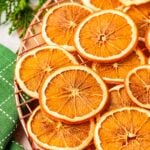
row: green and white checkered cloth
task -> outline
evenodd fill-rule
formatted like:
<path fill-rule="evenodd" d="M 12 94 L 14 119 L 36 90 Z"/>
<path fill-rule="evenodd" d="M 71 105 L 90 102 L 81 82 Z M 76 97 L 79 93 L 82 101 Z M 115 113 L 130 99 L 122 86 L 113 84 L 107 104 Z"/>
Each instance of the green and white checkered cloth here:
<path fill-rule="evenodd" d="M 0 150 L 23 150 L 23 146 L 22 148 L 20 145 L 13 141 L 11 141 L 11 137 L 17 126 L 18 118 L 15 101 L 14 94 L 14 87 L 13 83 L 14 73 L 14 68 L 16 57 L 16 55 L 11 51 L 7 48 L 3 46 L 0 43 Z"/>

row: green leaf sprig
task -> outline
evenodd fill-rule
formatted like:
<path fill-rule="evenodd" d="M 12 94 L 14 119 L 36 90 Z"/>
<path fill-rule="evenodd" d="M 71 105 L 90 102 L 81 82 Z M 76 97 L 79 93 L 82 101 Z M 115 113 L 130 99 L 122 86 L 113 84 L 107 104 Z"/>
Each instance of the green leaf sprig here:
<path fill-rule="evenodd" d="M 25 34 L 26 30 L 28 27 L 34 16 L 38 10 L 43 4 L 46 0 L 37 0 L 38 2 L 38 6 L 37 4 L 36 8 L 32 8 L 30 0 L 0 0 L 0 24 L 3 24 L 9 22 L 11 23 L 11 25 L 9 29 L 9 33 L 11 33 L 16 30 L 21 30 L 20 36 L 22 37 Z"/>

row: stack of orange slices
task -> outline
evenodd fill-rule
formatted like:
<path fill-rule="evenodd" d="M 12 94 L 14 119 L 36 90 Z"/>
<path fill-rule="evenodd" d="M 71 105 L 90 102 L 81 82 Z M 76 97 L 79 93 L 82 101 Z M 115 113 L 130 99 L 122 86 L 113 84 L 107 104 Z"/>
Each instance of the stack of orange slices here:
<path fill-rule="evenodd" d="M 63 2 L 56 6 L 53 6 L 44 16 L 42 28 L 42 36 L 48 46 L 41 47 L 30 51 L 24 54 L 17 61 L 15 72 L 16 79 L 20 87 L 25 93 L 31 97 L 38 99 L 39 103 L 29 118 L 27 125 L 28 133 L 32 141 L 38 145 L 41 149 L 48 150 L 136 150 L 150 150 L 150 57 L 150 0 L 83 0 L 75 2 Z"/>

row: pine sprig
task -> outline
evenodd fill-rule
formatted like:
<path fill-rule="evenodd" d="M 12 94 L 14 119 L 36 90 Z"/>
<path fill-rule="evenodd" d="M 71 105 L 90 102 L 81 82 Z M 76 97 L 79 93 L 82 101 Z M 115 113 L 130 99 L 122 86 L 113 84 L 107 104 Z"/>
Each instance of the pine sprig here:
<path fill-rule="evenodd" d="M 30 0 L 0 0 L 0 24 L 4 23 L 11 22 L 11 27 L 9 29 L 9 33 L 11 33 L 16 30 L 21 30 L 21 34 L 20 35 L 21 37 L 25 34 L 26 30 L 28 27 L 34 16 L 38 10 L 43 4 L 46 0 L 38 0 L 38 4 L 34 10 L 30 4 Z M 2 17 L 3 14 L 3 19 Z"/>

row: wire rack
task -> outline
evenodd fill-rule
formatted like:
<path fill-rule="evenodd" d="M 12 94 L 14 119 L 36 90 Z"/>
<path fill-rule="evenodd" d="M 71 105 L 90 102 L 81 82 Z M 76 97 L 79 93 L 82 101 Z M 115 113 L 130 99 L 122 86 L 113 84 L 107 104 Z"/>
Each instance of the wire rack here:
<path fill-rule="evenodd" d="M 66 2 L 74 2 L 81 3 L 80 0 L 47 0 L 46 2 L 41 8 L 35 16 L 28 28 L 26 33 L 23 39 L 22 40 L 20 48 L 18 54 L 17 60 L 23 55 L 29 51 L 30 51 L 36 48 L 42 47 L 47 45 L 45 41 L 43 40 L 41 31 L 43 18 L 45 13 L 52 7 L 61 3 Z M 20 121 L 25 132 L 28 138 L 32 148 L 38 150 L 36 149 L 41 149 L 31 140 L 27 131 L 26 124 L 29 117 L 36 106 L 39 105 L 38 100 L 34 98 L 32 98 L 25 94 L 20 88 L 15 78 L 14 80 L 15 94 L 16 104 L 19 116 Z M 78 55 L 78 60 L 79 60 L 81 64 L 88 63 Z"/>

